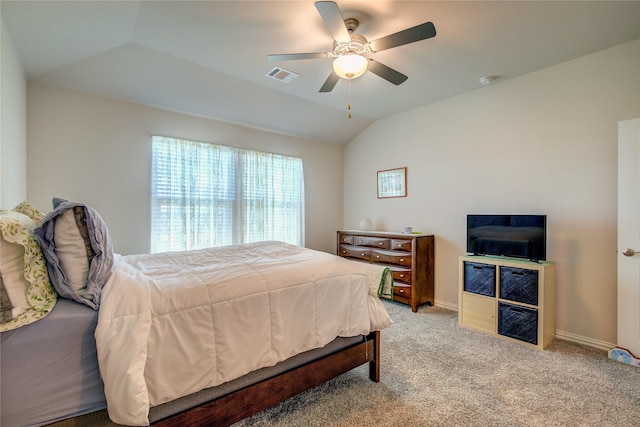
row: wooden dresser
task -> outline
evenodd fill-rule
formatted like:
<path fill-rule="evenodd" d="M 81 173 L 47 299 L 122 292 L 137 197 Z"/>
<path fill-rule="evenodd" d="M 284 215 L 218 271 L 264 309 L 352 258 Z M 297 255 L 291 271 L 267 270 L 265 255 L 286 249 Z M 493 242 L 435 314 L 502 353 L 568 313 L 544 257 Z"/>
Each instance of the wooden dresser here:
<path fill-rule="evenodd" d="M 344 257 L 387 266 L 392 270 L 394 279 L 394 300 L 400 302 L 411 305 L 412 311 L 416 312 L 421 304 L 426 303 L 430 305 L 434 305 L 434 236 L 386 232 L 341 230 L 337 232 L 337 254 Z"/>

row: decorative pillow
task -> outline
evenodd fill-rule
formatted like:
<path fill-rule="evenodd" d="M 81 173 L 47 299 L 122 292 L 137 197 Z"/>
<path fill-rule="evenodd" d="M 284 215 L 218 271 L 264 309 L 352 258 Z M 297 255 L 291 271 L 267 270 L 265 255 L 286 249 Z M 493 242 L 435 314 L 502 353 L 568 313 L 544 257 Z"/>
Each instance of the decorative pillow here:
<path fill-rule="evenodd" d="M 38 225 L 44 219 L 44 214 L 38 210 L 32 205 L 28 201 L 24 201 L 17 205 L 15 208 L 11 209 L 16 212 L 22 213 L 30 218 Z"/>
<path fill-rule="evenodd" d="M 27 299 L 27 292 L 31 284 L 25 279 L 24 270 L 24 262 L 25 252 L 24 247 L 19 244 L 7 242 L 3 237 L 0 241 L 0 270 L 6 283 L 5 289 L 11 306 L 11 317 L 12 319 L 27 311 L 31 306 Z"/>
<path fill-rule="evenodd" d="M 54 228 L 54 236 L 55 252 L 60 262 L 61 268 L 65 273 L 68 283 L 76 294 L 81 292 L 87 285 L 88 274 L 89 270 L 89 263 L 95 254 L 92 250 L 86 224 L 84 208 L 77 206 L 65 211 L 56 218 Z"/>
<path fill-rule="evenodd" d="M 0 323 L 10 322 L 13 318 L 12 311 L 13 307 L 3 283 L 2 277 L 0 274 Z"/>
<path fill-rule="evenodd" d="M 85 204 L 54 198 L 53 203 L 55 209 L 45 215 L 41 225 L 33 232 L 40 243 L 47 262 L 47 266 L 52 283 L 60 296 L 80 302 L 98 311 L 102 289 L 110 277 L 114 269 L 114 259 L 111 239 L 106 225 L 96 210 Z"/>
<path fill-rule="evenodd" d="M 56 304 L 56 294 L 50 282 L 44 257 L 36 239 L 33 234 L 36 224 L 33 220 L 26 215 L 15 211 L 0 211 L 0 274 L 2 278 L 2 283 L 11 305 L 11 319 L 0 324 L 0 333 L 9 330 L 32 323 L 46 316 Z"/>

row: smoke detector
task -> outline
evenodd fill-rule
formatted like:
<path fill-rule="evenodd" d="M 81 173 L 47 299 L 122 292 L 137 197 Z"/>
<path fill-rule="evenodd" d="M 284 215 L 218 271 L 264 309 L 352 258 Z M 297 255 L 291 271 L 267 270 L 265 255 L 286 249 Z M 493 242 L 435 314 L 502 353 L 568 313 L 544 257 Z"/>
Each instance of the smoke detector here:
<path fill-rule="evenodd" d="M 488 85 L 498 78 L 498 76 L 492 75 L 487 75 L 489 76 L 484 76 L 479 79 L 480 84 L 484 85 Z"/>

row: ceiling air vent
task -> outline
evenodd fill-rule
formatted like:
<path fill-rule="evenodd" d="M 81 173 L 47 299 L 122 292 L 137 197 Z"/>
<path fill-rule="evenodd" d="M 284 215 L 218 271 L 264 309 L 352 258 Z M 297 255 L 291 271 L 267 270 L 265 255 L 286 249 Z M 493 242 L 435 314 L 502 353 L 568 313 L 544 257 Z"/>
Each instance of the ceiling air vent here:
<path fill-rule="evenodd" d="M 299 76 L 299 75 L 290 71 L 283 69 L 279 67 L 274 67 L 270 72 L 266 74 L 266 76 L 282 82 L 288 83 Z"/>

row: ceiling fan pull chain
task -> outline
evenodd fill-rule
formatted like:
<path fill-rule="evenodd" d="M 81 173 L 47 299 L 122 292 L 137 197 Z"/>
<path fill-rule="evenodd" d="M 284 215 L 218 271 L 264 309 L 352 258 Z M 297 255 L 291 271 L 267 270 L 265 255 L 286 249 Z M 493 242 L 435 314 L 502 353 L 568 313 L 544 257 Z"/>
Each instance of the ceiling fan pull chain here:
<path fill-rule="evenodd" d="M 351 78 L 349 78 L 348 81 L 348 118 L 351 119 L 351 107 L 350 103 L 351 93 Z"/>

